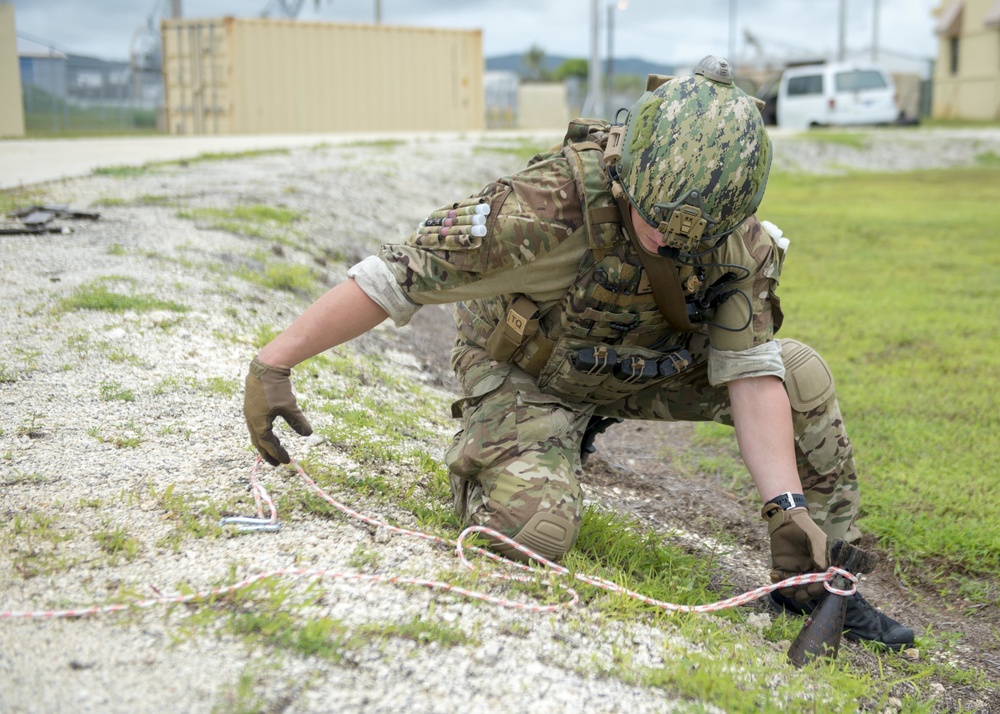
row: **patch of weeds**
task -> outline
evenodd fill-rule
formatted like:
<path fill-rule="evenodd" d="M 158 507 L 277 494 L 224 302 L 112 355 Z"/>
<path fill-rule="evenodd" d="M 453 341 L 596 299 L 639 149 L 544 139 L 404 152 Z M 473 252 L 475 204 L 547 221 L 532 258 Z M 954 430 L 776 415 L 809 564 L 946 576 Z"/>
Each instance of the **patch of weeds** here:
<path fill-rule="evenodd" d="M 217 537 L 223 532 L 218 524 L 223 511 L 208 499 L 198 501 L 189 496 L 175 493 L 175 484 L 171 484 L 158 494 L 153 484 L 149 486 L 150 495 L 164 512 L 163 519 L 173 524 L 172 532 L 156 543 L 157 547 L 168 547 L 177 552 L 180 548 L 180 544 L 185 537 L 190 536 L 196 538 Z"/>
<path fill-rule="evenodd" d="M 173 161 L 169 161 L 161 162 L 164 164 L 184 164 L 209 162 L 229 160 L 241 160 L 273 155 L 290 155 L 290 149 L 284 148 L 274 148 L 272 149 L 256 149 L 233 152 L 204 152 L 193 158 Z"/>
<path fill-rule="evenodd" d="M 36 188 L 14 188 L 16 189 L 0 190 L 0 215 L 6 215 L 18 209 L 34 205 L 42 204 L 47 202 L 45 195 Z"/>
<path fill-rule="evenodd" d="M 271 325 L 262 324 L 256 328 L 252 337 L 252 345 L 258 349 L 262 348 L 267 344 L 274 340 L 278 335 L 280 331 Z"/>
<path fill-rule="evenodd" d="M 27 484 L 39 484 L 50 483 L 52 479 L 49 479 L 36 472 L 23 472 L 16 468 L 12 470 L 13 474 L 13 478 L 6 478 L 0 479 L 0 485 L 9 486 Z M 12 455 L 9 451 L 5 458 L 9 461 Z"/>
<path fill-rule="evenodd" d="M 138 197 L 137 202 L 143 206 L 168 206 L 173 204 L 173 200 L 169 195 L 145 194 Z"/>
<path fill-rule="evenodd" d="M 238 676 L 235 683 L 225 685 L 221 694 L 221 701 L 212 707 L 211 714 L 261 714 L 272 709 L 263 704 L 263 698 L 256 693 L 254 684 L 262 677 L 252 663 L 246 667 Z"/>
<path fill-rule="evenodd" d="M 238 381 L 221 377 L 211 377 L 196 382 L 200 389 L 210 394 L 226 397 L 231 397 L 240 391 L 240 385 Z"/>
<path fill-rule="evenodd" d="M 18 428 L 18 434 L 33 439 L 41 438 L 44 434 L 44 420 L 45 414 L 33 412 L 29 416 Z"/>
<path fill-rule="evenodd" d="M 238 270 L 237 275 L 245 280 L 273 289 L 284 290 L 289 292 L 311 294 L 316 288 L 316 277 L 311 269 L 303 265 L 271 262 L 265 266 L 263 273 L 244 269 Z"/>
<path fill-rule="evenodd" d="M 79 287 L 72 293 L 60 301 L 59 306 L 60 311 L 91 310 L 113 312 L 122 312 L 129 310 L 140 312 L 155 310 L 163 310 L 175 312 L 186 312 L 190 308 L 177 302 L 160 299 L 153 295 L 141 293 L 127 294 L 113 291 L 108 284 L 123 283 L 134 285 L 135 281 L 127 278 L 102 278 Z"/>
<path fill-rule="evenodd" d="M 80 359 L 85 359 L 89 354 L 91 345 L 89 333 L 83 332 L 79 332 L 74 334 L 70 334 L 65 341 L 67 349 L 74 351 Z"/>
<path fill-rule="evenodd" d="M 810 131 L 796 136 L 796 140 L 807 141 L 817 143 L 823 143 L 834 144 L 856 149 L 861 150 L 867 149 L 870 144 L 869 138 L 863 134 L 852 132 L 818 131 Z"/>
<path fill-rule="evenodd" d="M 106 253 L 110 255 L 118 256 L 122 256 L 127 255 L 127 250 L 119 243 L 113 243 L 107 248 Z"/>
<path fill-rule="evenodd" d="M 15 515 L 10 525 L 10 530 L 0 540 L 13 568 L 22 578 L 27 579 L 40 575 L 63 571 L 71 567 L 74 561 L 58 553 L 59 544 L 74 538 L 74 532 L 57 529 L 58 517 L 33 512 L 30 516 Z"/>
<path fill-rule="evenodd" d="M 121 179 L 132 178 L 143 175 L 149 171 L 152 166 L 151 164 L 137 166 L 123 165 L 114 165 L 94 168 L 92 174 L 98 176 L 108 176 Z"/>
<path fill-rule="evenodd" d="M 436 643 L 444 647 L 451 647 L 463 645 L 478 645 L 479 641 L 465 634 L 463 630 L 456 626 L 424 620 L 418 616 L 409 622 L 399 624 L 391 623 L 387 624 L 373 623 L 364 624 L 357 629 L 356 634 L 366 639 L 374 637 L 408 639 L 421 644 Z"/>
<path fill-rule="evenodd" d="M 101 197 L 92 202 L 92 205 L 100 207 L 115 207 L 127 205 L 128 201 L 126 199 L 119 197 Z"/>
<path fill-rule="evenodd" d="M 175 377 L 166 377 L 155 384 L 151 393 L 155 396 L 159 396 L 169 392 L 174 391 L 179 388 L 182 384 L 181 380 Z"/>
<path fill-rule="evenodd" d="M 96 497 L 92 498 L 82 497 L 78 500 L 78 505 L 82 508 L 86 508 L 99 509 L 103 507 L 103 503 L 102 499 Z"/>
<path fill-rule="evenodd" d="M 540 146 L 536 143 L 527 139 L 501 144 L 478 144 L 473 147 L 473 153 L 498 153 L 508 155 L 516 159 L 520 162 L 525 163 L 539 154 L 546 152 L 549 147 Z"/>
<path fill-rule="evenodd" d="M 96 533 L 92 536 L 102 551 L 109 556 L 109 561 L 115 565 L 122 557 L 126 562 L 131 562 L 139 554 L 141 547 L 139 541 L 129 535 L 126 527 L 118 527 Z"/>
<path fill-rule="evenodd" d="M 359 571 L 372 571 L 377 569 L 380 560 L 378 552 L 368 550 L 363 544 L 359 544 L 351 554 L 348 561 L 349 565 Z"/>
<path fill-rule="evenodd" d="M 109 444 L 119 449 L 128 448 L 137 448 L 142 442 L 142 437 L 141 430 L 130 421 L 125 427 L 126 431 L 124 433 L 113 436 L 104 436 L 101 428 L 97 427 L 88 428 L 87 434 L 101 443 Z"/>
<path fill-rule="evenodd" d="M 100 394 L 103 401 L 120 401 L 131 402 L 135 401 L 135 395 L 131 390 L 123 387 L 119 382 L 113 381 L 100 383 Z"/>
<path fill-rule="evenodd" d="M 184 209 L 177 212 L 178 217 L 191 220 L 205 222 L 209 228 L 251 237 L 272 240 L 285 245 L 296 245 L 297 234 L 290 227 L 301 219 L 301 214 L 295 210 L 258 204 L 248 204 L 225 208 L 204 208 Z"/>
<path fill-rule="evenodd" d="M 227 624 L 227 629 L 246 638 L 255 644 L 263 644 L 292 652 L 304 657 L 317 657 L 335 662 L 340 662 L 351 643 L 351 637 L 340 621 L 325 617 L 312 619 L 302 623 L 295 617 L 283 611 L 237 613 Z"/>
<path fill-rule="evenodd" d="M 109 341 L 102 341 L 98 345 L 106 359 L 110 362 L 116 364 L 128 364 L 141 367 L 147 367 L 146 362 L 133 353 Z"/>
<path fill-rule="evenodd" d="M 376 148 L 388 150 L 394 149 L 406 143 L 404 140 L 389 139 L 383 140 L 362 140 L 350 142 L 340 145 L 343 148 Z M 319 146 L 314 148 L 320 148 Z"/>
<path fill-rule="evenodd" d="M 513 621 L 500 626 L 499 633 L 519 638 L 527 638 L 531 633 L 533 629 L 532 625 L 524 621 Z"/>
<path fill-rule="evenodd" d="M 11 384 L 16 382 L 18 378 L 18 374 L 14 369 L 10 367 L 4 362 L 0 362 L 0 384 Z"/>
<path fill-rule="evenodd" d="M 988 167 L 1000 167 L 1000 155 L 992 151 L 979 154 L 974 158 L 977 165 Z"/>

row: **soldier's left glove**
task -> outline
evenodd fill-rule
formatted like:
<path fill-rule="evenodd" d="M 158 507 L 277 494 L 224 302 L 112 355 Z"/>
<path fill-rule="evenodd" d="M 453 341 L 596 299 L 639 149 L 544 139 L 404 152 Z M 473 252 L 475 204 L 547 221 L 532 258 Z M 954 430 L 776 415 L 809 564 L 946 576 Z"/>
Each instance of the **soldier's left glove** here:
<path fill-rule="evenodd" d="M 291 369 L 276 368 L 261 362 L 255 357 L 251 362 L 245 383 L 244 414 L 253 445 L 267 462 L 274 466 L 290 463 L 290 457 L 273 432 L 273 421 L 280 416 L 301 436 L 312 435 L 312 427 L 297 404 L 290 382 Z"/>
<path fill-rule="evenodd" d="M 762 508 L 762 516 L 767 522 L 771 545 L 771 582 L 776 583 L 793 576 L 813 572 L 825 572 L 832 564 L 855 574 L 871 572 L 876 562 L 875 557 L 863 550 L 838 539 L 830 543 L 828 537 L 811 518 L 806 508 L 783 509 L 780 505 L 769 503 Z M 791 588 L 783 588 L 778 592 L 803 604 L 822 595 L 825 589 L 821 581 Z"/>

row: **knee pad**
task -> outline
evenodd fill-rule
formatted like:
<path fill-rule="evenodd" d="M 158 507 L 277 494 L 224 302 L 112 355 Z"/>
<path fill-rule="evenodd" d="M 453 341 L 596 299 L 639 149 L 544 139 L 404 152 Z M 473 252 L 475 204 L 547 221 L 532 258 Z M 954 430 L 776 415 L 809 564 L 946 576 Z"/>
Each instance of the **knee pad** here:
<path fill-rule="evenodd" d="M 819 354 L 811 347 L 795 340 L 781 339 L 782 359 L 786 370 L 785 386 L 792 408 L 799 412 L 807 412 L 819 406 L 831 398 L 835 392 L 834 382 L 831 370 Z"/>
<path fill-rule="evenodd" d="M 575 543 L 578 533 L 579 526 L 559 516 L 544 512 L 539 512 L 534 515 L 513 538 L 514 540 L 549 560 L 556 560 L 569 551 Z M 505 543 L 498 543 L 492 548 L 502 555 L 513 560 L 523 561 L 528 560 L 525 555 Z"/>

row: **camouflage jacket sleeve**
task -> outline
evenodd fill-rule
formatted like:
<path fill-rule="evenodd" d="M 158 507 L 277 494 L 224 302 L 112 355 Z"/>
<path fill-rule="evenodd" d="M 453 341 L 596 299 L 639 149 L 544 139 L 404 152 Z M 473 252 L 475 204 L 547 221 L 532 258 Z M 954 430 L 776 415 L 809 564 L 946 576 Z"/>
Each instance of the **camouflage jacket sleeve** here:
<path fill-rule="evenodd" d="M 781 323 L 780 303 L 776 294 L 783 255 L 772 236 L 752 215 L 723 245 L 703 260 L 706 265 L 706 283 L 710 284 L 728 270 L 734 270 L 739 276 L 730 286 L 740 291 L 720 306 L 708 330 L 710 339 L 709 378 L 714 385 L 745 377 L 769 375 L 784 377 L 784 370 L 780 357 L 780 345 L 774 341 L 774 335 Z M 746 274 L 737 268 L 727 268 L 726 265 L 746 267 Z"/>
<path fill-rule="evenodd" d="M 549 155 L 520 172 L 491 184 L 478 194 L 433 211 L 404 242 L 383 246 L 377 255 L 392 275 L 399 290 L 410 302 L 418 304 L 449 303 L 518 292 L 542 301 L 561 296 L 575 277 L 577 267 L 589 244 L 583 226 L 581 202 L 567 163 L 560 155 Z"/>

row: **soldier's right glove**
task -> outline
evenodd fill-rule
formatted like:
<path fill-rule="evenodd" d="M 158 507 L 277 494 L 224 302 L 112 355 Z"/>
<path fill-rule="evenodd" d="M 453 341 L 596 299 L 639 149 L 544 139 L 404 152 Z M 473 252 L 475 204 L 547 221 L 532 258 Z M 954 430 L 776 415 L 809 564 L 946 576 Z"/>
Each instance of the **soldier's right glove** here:
<path fill-rule="evenodd" d="M 289 377 L 292 370 L 273 367 L 262 363 L 255 357 L 252 361 L 245 381 L 244 412 L 252 443 L 264 459 L 273 466 L 290 463 L 290 457 L 273 432 L 273 421 L 280 416 L 301 436 L 312 435 L 312 427 L 298 406 Z"/>
<path fill-rule="evenodd" d="M 784 509 L 779 505 L 769 502 L 762 510 L 762 517 L 767 521 L 771 544 L 771 582 L 776 583 L 793 576 L 813 572 L 825 572 L 832 564 L 856 574 L 871 572 L 876 563 L 876 558 L 871 554 L 840 539 L 830 543 L 827 536 L 812 519 L 807 508 Z M 824 594 L 823 582 L 819 582 L 778 590 L 781 594 L 803 604 Z"/>

